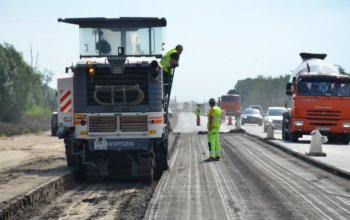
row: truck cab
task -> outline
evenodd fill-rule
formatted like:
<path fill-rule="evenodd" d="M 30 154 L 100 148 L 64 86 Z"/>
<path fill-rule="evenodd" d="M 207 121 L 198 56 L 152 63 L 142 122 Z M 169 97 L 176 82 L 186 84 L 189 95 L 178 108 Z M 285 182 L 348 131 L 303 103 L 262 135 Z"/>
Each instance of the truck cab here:
<path fill-rule="evenodd" d="M 168 148 L 167 144 L 168 134 L 164 120 L 165 114 L 164 105 L 163 74 L 159 64 L 165 43 L 163 38 L 166 24 L 166 18 L 74 18 L 58 19 L 58 21 L 79 26 L 80 47 L 80 58 L 75 65 L 65 69 L 67 73 L 58 78 L 59 105 L 58 112 L 58 137 L 64 139 L 68 166 L 76 167 L 76 177 L 81 180 L 88 180 L 101 179 L 106 176 L 115 177 L 137 177 L 144 182 L 152 182 L 155 177 L 160 176 L 163 170 L 168 169 Z"/>
<path fill-rule="evenodd" d="M 228 92 L 230 93 L 221 96 L 220 101 L 220 105 L 221 109 L 225 111 L 227 117 L 228 116 L 233 116 L 237 118 L 240 116 L 241 112 L 241 100 L 239 94 L 235 93 L 232 93 Z"/>
<path fill-rule="evenodd" d="M 303 61 L 294 71 L 286 88 L 286 93 L 290 98 L 290 107 L 288 112 L 284 113 L 282 124 L 282 136 L 284 140 L 290 140 L 295 142 L 305 134 L 309 134 L 314 130 L 319 130 L 322 134 L 327 136 L 330 142 L 340 142 L 344 144 L 349 144 L 350 120 L 350 77 L 345 75 L 341 75 L 336 67 L 324 61 L 326 54 L 320 54 L 300 53 Z"/>

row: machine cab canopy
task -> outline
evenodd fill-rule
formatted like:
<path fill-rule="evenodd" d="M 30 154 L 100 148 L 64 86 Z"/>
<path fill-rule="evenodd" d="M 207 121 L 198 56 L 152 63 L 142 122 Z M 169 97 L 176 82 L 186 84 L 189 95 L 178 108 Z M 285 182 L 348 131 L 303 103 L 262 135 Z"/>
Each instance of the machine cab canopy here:
<path fill-rule="evenodd" d="M 152 56 L 161 57 L 164 46 L 164 28 L 166 25 L 166 19 L 164 18 L 120 17 L 122 18 L 74 18 L 58 19 L 59 22 L 62 22 L 79 25 L 80 39 L 80 57 L 95 57 L 118 56 Z"/>

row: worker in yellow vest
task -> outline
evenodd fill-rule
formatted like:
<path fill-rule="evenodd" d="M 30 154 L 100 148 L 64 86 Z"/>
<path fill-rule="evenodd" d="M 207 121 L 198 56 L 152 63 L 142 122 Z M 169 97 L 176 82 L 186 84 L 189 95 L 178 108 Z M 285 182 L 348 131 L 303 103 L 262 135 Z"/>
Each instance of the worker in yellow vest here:
<path fill-rule="evenodd" d="M 163 70 L 163 74 L 164 92 L 166 93 L 170 93 L 173 79 L 174 69 L 179 66 L 179 62 L 180 56 L 183 50 L 183 46 L 181 45 L 177 45 L 175 48 L 167 52 L 163 57 L 160 62 L 161 65 Z"/>
<path fill-rule="evenodd" d="M 167 73 L 171 75 L 173 75 L 173 69 L 179 65 L 179 59 L 181 54 L 183 50 L 183 46 L 179 44 L 173 49 L 167 52 L 163 57 L 160 62 L 161 65 L 163 69 L 163 73 Z"/>
<path fill-rule="evenodd" d="M 222 115 L 222 111 L 220 107 L 216 106 L 216 102 L 214 98 L 209 99 L 209 104 L 211 108 L 208 114 L 208 122 L 207 126 L 208 130 L 208 139 L 209 151 L 210 157 L 206 160 L 209 161 L 219 161 L 221 156 L 221 147 L 220 138 L 219 134 L 220 130 Z"/>
<path fill-rule="evenodd" d="M 200 108 L 200 104 L 197 104 L 195 110 L 195 114 L 197 118 L 197 126 L 200 126 L 200 116 L 201 112 Z"/>

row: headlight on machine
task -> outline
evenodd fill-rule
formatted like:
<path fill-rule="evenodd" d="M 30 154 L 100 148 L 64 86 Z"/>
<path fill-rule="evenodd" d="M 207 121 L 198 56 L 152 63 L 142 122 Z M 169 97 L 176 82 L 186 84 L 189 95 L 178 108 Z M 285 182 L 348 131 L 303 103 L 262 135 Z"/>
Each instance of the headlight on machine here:
<path fill-rule="evenodd" d="M 350 122 L 344 122 L 343 125 L 344 128 L 350 128 Z"/>
<path fill-rule="evenodd" d="M 304 122 L 300 120 L 296 120 L 295 122 L 294 120 L 294 125 L 297 126 L 303 126 Z"/>

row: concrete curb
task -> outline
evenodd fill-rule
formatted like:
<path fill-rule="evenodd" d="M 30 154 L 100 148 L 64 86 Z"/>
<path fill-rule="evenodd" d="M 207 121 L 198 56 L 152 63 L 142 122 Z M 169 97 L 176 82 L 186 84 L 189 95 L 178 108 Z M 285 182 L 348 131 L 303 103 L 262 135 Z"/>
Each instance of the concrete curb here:
<path fill-rule="evenodd" d="M 341 177 L 348 179 L 350 179 L 350 172 L 347 171 L 333 166 L 319 161 L 314 159 L 309 156 L 303 154 L 292 150 L 282 145 L 271 141 L 256 135 L 246 132 L 247 135 L 251 137 L 259 140 L 270 145 L 283 151 L 306 162 L 317 167 L 327 171 Z"/>
<path fill-rule="evenodd" d="M 28 208 L 41 203 L 48 202 L 54 198 L 58 195 L 66 191 L 70 182 L 72 182 L 74 178 L 73 171 L 69 171 L 59 176 L 54 178 L 48 182 L 44 183 L 33 189 L 24 195 L 16 198 L 13 200 L 3 203 L 5 208 L 0 209 L 0 220 L 8 219 L 15 216 L 19 213 L 24 211 Z"/>

